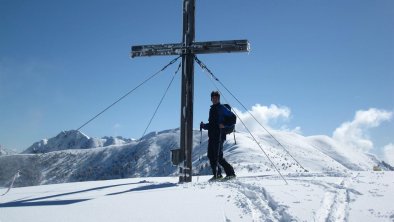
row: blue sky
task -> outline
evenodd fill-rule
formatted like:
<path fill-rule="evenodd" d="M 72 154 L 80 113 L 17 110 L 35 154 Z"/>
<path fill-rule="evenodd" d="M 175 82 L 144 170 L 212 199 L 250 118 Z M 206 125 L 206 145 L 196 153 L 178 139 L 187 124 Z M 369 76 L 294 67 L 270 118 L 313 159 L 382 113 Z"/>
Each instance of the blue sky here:
<path fill-rule="evenodd" d="M 272 103 L 281 110 L 289 110 L 289 115 L 272 117 L 272 121 L 265 122 L 272 128 L 298 129 L 303 135 L 331 135 L 345 122 L 356 122 L 356 112 L 374 108 L 391 115 L 394 109 L 394 2 L 390 0 L 342 0 L 318 1 L 312 0 L 286 1 L 196 0 L 196 41 L 248 39 L 252 49 L 250 53 L 215 54 L 198 56 L 232 92 L 250 109 L 257 104 L 270 108 Z M 62 130 L 75 129 L 170 61 L 175 57 L 147 57 L 130 59 L 129 54 L 131 45 L 170 43 L 176 43 L 182 40 L 182 0 L 152 1 L 111 1 L 107 0 L 91 1 L 0 0 L 0 124 L 0 144 L 6 148 L 22 150 L 39 140 L 57 135 Z M 142 134 L 176 68 L 177 63 L 81 130 L 89 136 L 119 136 L 139 138 Z M 148 131 L 161 130 L 179 127 L 180 74 L 170 89 L 157 115 Z M 206 121 L 210 104 L 209 93 L 214 89 L 207 77 L 196 64 L 195 83 L 194 123 L 196 128 L 201 120 Z M 373 152 L 378 153 L 385 145 L 394 143 L 394 122 L 390 117 L 360 128 L 364 137 L 373 142 Z M 231 99 L 229 103 L 241 110 L 241 106 Z"/>

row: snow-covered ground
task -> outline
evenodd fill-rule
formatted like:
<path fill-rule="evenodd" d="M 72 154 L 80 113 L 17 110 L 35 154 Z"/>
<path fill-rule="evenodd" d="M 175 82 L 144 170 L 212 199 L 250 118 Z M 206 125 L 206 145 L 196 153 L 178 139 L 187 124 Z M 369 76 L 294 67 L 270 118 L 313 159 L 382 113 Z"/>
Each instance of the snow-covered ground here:
<path fill-rule="evenodd" d="M 394 221 L 394 172 L 352 171 L 347 173 L 289 173 L 284 175 L 288 183 L 287 185 L 279 175 L 247 173 L 240 175 L 233 181 L 208 183 L 208 176 L 195 176 L 192 183 L 178 184 L 178 179 L 174 177 L 154 177 L 71 183 L 15 188 L 5 195 L 0 197 L 0 222 L 49 221 L 152 221 L 202 221 L 206 222 L 231 221 L 369 221 Z M 4 193 L 7 189 L 3 188 L 0 193 Z"/>
<path fill-rule="evenodd" d="M 354 221 L 394 221 L 394 173 L 391 166 L 385 165 L 374 156 L 345 146 L 326 136 L 306 137 L 293 132 L 279 131 L 271 131 L 284 147 L 268 134 L 260 132 L 253 133 L 259 146 L 248 133 L 236 133 L 236 142 L 231 134 L 224 145 L 224 156 L 233 165 L 238 177 L 233 181 L 208 183 L 210 171 L 206 151 L 208 140 L 206 132 L 194 131 L 193 166 L 193 183 L 178 184 L 178 168 L 171 165 L 170 150 L 179 147 L 179 128 L 149 134 L 138 140 L 133 140 L 117 137 L 91 138 L 78 131 L 65 131 L 52 138 L 35 143 L 22 154 L 0 155 L 0 188 L 0 216 L 0 222 L 37 221 L 197 221 L 211 222 L 224 221 Z M 19 170 L 21 176 L 15 179 L 14 187 L 5 195 L 13 177 Z M 274 168 L 278 169 L 284 177 L 283 179 Z"/>

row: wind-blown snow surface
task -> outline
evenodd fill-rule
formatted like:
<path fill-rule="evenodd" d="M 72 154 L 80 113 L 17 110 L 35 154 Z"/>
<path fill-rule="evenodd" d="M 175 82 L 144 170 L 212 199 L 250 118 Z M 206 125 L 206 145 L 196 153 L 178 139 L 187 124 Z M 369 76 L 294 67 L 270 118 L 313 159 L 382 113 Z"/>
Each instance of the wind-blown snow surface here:
<path fill-rule="evenodd" d="M 208 176 L 195 176 L 192 183 L 178 184 L 176 177 L 160 177 L 123 179 L 102 181 L 84 182 L 14 188 L 6 196 L 0 196 L 0 222 L 13 222 L 38 221 L 42 222 L 63 221 L 83 222 L 88 221 L 102 222 L 113 221 L 147 221 L 151 222 L 162 221 L 197 221 L 212 222 L 223 221 L 227 222 L 242 221 L 248 222 L 253 221 L 366 221 L 394 221 L 394 207 L 392 203 L 394 196 L 394 172 L 383 172 L 364 171 L 360 172 L 336 173 L 290 173 L 285 175 L 288 185 L 277 175 L 245 173 L 232 181 L 208 183 Z M 1 194 L 7 189 L 0 189 Z"/>

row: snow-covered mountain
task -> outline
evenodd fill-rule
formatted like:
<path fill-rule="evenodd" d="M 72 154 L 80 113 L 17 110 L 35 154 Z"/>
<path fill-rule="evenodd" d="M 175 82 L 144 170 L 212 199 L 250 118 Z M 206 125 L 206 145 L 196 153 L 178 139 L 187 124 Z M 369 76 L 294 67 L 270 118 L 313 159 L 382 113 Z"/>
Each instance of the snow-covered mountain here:
<path fill-rule="evenodd" d="M 91 138 L 79 131 L 73 130 L 69 131 L 63 131 L 56 136 L 50 139 L 44 139 L 40 141 L 35 143 L 23 152 L 27 154 L 46 153 L 54 151 L 64 150 L 71 149 L 85 149 L 101 147 L 105 147 L 113 145 L 121 145 L 129 143 L 133 140 L 120 137 L 104 137 L 100 139 L 96 138 Z"/>
<path fill-rule="evenodd" d="M 155 176 L 177 176 L 178 170 L 171 162 L 170 150 L 179 148 L 179 129 L 149 133 L 138 141 L 119 137 L 91 138 L 78 131 L 65 131 L 50 139 L 36 142 L 21 154 L 4 156 L 0 156 L 0 186 L 6 186 L 12 176 L 19 170 L 21 175 L 19 179 L 15 182 L 15 186 L 23 186 L 82 181 Z M 346 147 L 342 147 L 329 137 L 320 136 L 306 137 L 293 132 L 273 131 L 272 133 L 283 146 L 279 145 L 269 134 L 261 133 L 254 134 L 260 145 L 255 142 L 249 134 L 243 133 L 236 133 L 236 144 L 231 134 L 227 139 L 224 146 L 224 156 L 234 167 L 237 173 L 246 172 L 274 172 L 271 160 L 281 172 L 304 172 L 304 168 L 311 172 L 345 172 L 349 170 L 372 170 L 375 165 L 386 169 L 376 157 Z M 211 174 L 206 151 L 208 139 L 205 131 L 201 136 L 199 131 L 194 131 L 193 166 L 193 174 L 198 175 L 204 175 Z M 270 159 L 266 157 L 265 152 Z"/>
<path fill-rule="evenodd" d="M 7 149 L 0 146 L 0 156 L 11 155 L 16 154 L 16 152 L 12 150 Z"/>
<path fill-rule="evenodd" d="M 9 154 L 5 151 L 7 150 L 5 150 L 0 147 L 0 156 L 5 155 Z"/>

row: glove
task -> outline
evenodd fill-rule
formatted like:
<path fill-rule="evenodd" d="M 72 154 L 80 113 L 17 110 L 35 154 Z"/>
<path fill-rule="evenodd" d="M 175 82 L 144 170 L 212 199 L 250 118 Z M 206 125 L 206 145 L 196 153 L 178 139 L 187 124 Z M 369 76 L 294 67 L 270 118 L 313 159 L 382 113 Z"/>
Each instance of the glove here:
<path fill-rule="evenodd" d="M 201 132 L 204 127 L 204 124 L 201 120 L 200 126 L 200 130 Z"/>

